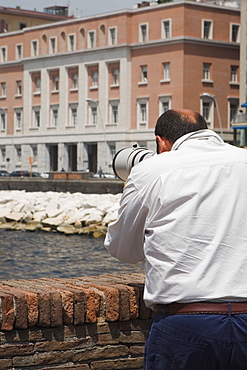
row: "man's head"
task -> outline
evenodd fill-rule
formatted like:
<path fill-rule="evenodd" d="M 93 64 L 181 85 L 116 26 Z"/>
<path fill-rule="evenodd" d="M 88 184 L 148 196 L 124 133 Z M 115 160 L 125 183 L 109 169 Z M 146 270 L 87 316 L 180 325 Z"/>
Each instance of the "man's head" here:
<path fill-rule="evenodd" d="M 207 129 L 207 124 L 204 118 L 200 114 L 186 109 L 176 110 L 171 109 L 163 113 L 158 119 L 156 124 L 155 131 L 157 146 L 157 153 L 162 153 L 162 152 L 171 150 L 173 143 L 182 136 L 188 133 L 204 129 Z"/>

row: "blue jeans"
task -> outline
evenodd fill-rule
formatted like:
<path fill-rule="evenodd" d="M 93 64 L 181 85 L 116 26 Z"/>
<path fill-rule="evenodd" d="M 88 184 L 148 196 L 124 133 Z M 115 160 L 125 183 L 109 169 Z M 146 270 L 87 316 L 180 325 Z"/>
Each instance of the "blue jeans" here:
<path fill-rule="evenodd" d="M 168 370 L 172 369 L 177 370 L 247 370 L 247 314 L 233 314 L 229 313 L 224 315 L 218 314 L 176 315 L 169 316 L 161 314 L 156 314 L 153 319 L 149 335 L 146 342 L 145 349 L 145 370 Z"/>

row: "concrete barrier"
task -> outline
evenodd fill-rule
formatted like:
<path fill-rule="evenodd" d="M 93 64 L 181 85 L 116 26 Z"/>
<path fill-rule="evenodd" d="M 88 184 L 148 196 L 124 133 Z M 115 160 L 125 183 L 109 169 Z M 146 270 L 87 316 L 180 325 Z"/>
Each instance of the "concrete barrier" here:
<path fill-rule="evenodd" d="M 66 173 L 60 173 L 67 178 L 47 179 L 39 178 L 0 178 L 0 190 L 25 190 L 28 192 L 37 191 L 41 191 L 45 192 L 49 191 L 62 192 L 71 192 L 69 193 L 81 192 L 87 194 L 103 194 L 108 193 L 117 194 L 122 192 L 124 184 L 122 181 L 115 179 L 74 179 L 68 178 Z"/>

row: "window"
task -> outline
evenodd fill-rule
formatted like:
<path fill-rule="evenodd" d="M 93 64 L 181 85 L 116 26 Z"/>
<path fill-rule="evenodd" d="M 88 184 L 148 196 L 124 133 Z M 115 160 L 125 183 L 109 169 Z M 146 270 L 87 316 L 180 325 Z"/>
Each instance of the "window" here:
<path fill-rule="evenodd" d="M 141 24 L 139 28 L 139 40 L 140 42 L 144 42 L 148 41 L 148 28 L 147 24 Z"/>
<path fill-rule="evenodd" d="M 53 81 L 53 91 L 59 91 L 59 77 L 58 76 L 54 76 Z"/>
<path fill-rule="evenodd" d="M 147 124 L 148 118 L 148 100 L 145 98 L 143 98 L 138 100 L 137 113 L 137 120 L 139 125 L 142 126 L 146 126 Z"/>
<path fill-rule="evenodd" d="M 58 108 L 59 107 L 55 106 L 51 108 L 51 125 L 49 126 L 53 127 L 57 127 L 58 125 Z"/>
<path fill-rule="evenodd" d="M 231 66 L 231 70 L 230 81 L 232 83 L 238 83 L 238 66 Z"/>
<path fill-rule="evenodd" d="M 203 81 L 211 81 L 211 72 L 210 74 L 211 68 L 211 64 L 209 63 L 203 63 Z"/>
<path fill-rule="evenodd" d="M 207 39 L 212 39 L 213 37 L 213 24 L 211 20 L 202 20 L 202 38 Z"/>
<path fill-rule="evenodd" d="M 36 93 L 40 93 L 41 89 L 41 80 L 39 77 L 35 79 L 35 91 Z"/>
<path fill-rule="evenodd" d="M 21 30 L 26 27 L 27 27 L 26 24 L 27 23 L 21 22 L 19 24 L 19 29 Z"/>
<path fill-rule="evenodd" d="M 91 102 L 89 105 L 90 113 L 89 120 L 89 124 L 94 125 L 98 124 L 97 123 L 97 118 L 98 114 L 97 105 L 99 103 L 95 102 Z"/>
<path fill-rule="evenodd" d="M 0 53 L 1 62 L 3 63 L 7 61 L 7 48 L 5 47 L 1 47 L 1 55 Z"/>
<path fill-rule="evenodd" d="M 119 85 L 119 70 L 117 69 L 113 69 L 112 73 L 113 79 L 113 85 Z"/>
<path fill-rule="evenodd" d="M 238 112 L 239 106 L 239 99 L 237 99 L 231 98 L 233 99 L 229 99 L 229 126 L 230 128 L 230 123 L 235 122 L 236 117 Z"/>
<path fill-rule="evenodd" d="M 146 83 L 148 82 L 147 75 L 147 66 L 141 66 L 141 81 L 142 83 Z"/>
<path fill-rule="evenodd" d="M 52 38 L 50 38 L 50 54 L 55 54 L 57 50 L 56 49 L 56 38 L 54 37 Z"/>
<path fill-rule="evenodd" d="M 21 146 L 17 146 L 15 147 L 16 151 L 16 160 L 18 164 L 21 164 L 22 160 L 22 153 Z"/>
<path fill-rule="evenodd" d="M 15 113 L 15 128 L 17 131 L 21 130 L 22 126 L 22 113 L 20 109 L 18 111 L 16 108 Z"/>
<path fill-rule="evenodd" d="M 97 125 L 97 107 L 92 107 L 91 110 L 91 123 L 95 125 L 96 123 Z"/>
<path fill-rule="evenodd" d="M 39 128 L 40 126 L 40 107 L 37 107 L 33 108 L 33 123 L 32 127 L 35 128 Z"/>
<path fill-rule="evenodd" d="M 72 77 L 72 89 L 76 89 L 77 91 L 78 87 L 78 74 L 73 74 Z"/>
<path fill-rule="evenodd" d="M 116 28 L 109 28 L 109 45 L 115 45 L 117 42 L 117 32 Z"/>
<path fill-rule="evenodd" d="M 21 59 L 22 57 L 22 45 L 18 44 L 20 45 L 16 45 L 16 59 Z"/>
<path fill-rule="evenodd" d="M 1 127 L 1 131 L 5 131 L 6 129 L 6 114 L 5 112 L 1 112 L 0 115 L 0 121 Z"/>
<path fill-rule="evenodd" d="M 95 31 L 89 31 L 88 34 L 88 48 L 93 48 L 97 45 L 94 44 L 96 44 L 95 39 Z"/>
<path fill-rule="evenodd" d="M 170 81 L 170 63 L 164 63 L 163 66 L 164 75 L 163 76 L 163 81 Z"/>
<path fill-rule="evenodd" d="M 17 94 L 18 96 L 22 95 L 22 81 L 16 81 L 17 90 Z"/>
<path fill-rule="evenodd" d="M 203 117 L 204 117 L 206 121 L 208 126 L 211 128 L 213 128 L 213 119 L 214 107 L 214 103 L 213 99 L 209 98 L 205 98 L 201 99 L 201 113 Z"/>
<path fill-rule="evenodd" d="M 70 108 L 70 114 L 69 125 L 72 126 L 76 126 L 77 124 L 77 106 L 75 105 L 71 105 Z"/>
<path fill-rule="evenodd" d="M 160 115 L 170 109 L 171 109 L 171 97 L 169 96 L 163 96 L 159 98 L 159 115 Z"/>
<path fill-rule="evenodd" d="M 7 83 L 3 82 L 1 84 L 1 97 L 6 97 L 6 84 Z"/>
<path fill-rule="evenodd" d="M 230 41 L 233 42 L 239 43 L 240 41 L 240 28 L 239 24 L 230 24 Z"/>
<path fill-rule="evenodd" d="M 141 103 L 140 106 L 140 117 L 141 123 L 146 123 L 147 117 L 147 108 L 146 103 Z"/>
<path fill-rule="evenodd" d="M 4 163 L 6 162 L 6 151 L 5 147 L 3 148 L 1 148 L 1 162 Z"/>
<path fill-rule="evenodd" d="M 162 23 L 162 32 L 161 32 L 163 40 L 164 39 L 166 39 L 171 37 L 171 20 L 169 19 L 165 20 L 163 20 Z"/>
<path fill-rule="evenodd" d="M 33 40 L 31 44 L 31 54 L 33 57 L 38 56 L 38 42 L 37 40 Z"/>
<path fill-rule="evenodd" d="M 109 147 L 111 158 L 113 159 L 116 153 L 116 144 L 114 143 L 109 143 Z"/>
<path fill-rule="evenodd" d="M 93 71 L 92 76 L 92 86 L 94 87 L 98 87 L 98 72 L 97 71 Z"/>
<path fill-rule="evenodd" d="M 68 50 L 70 51 L 74 51 L 75 49 L 75 35 L 69 35 L 68 38 Z"/>
<path fill-rule="evenodd" d="M 118 123 L 119 115 L 119 110 L 118 108 L 119 102 L 115 100 L 116 101 L 111 101 L 110 104 L 110 110 L 111 108 L 110 116 L 110 120 L 112 124 L 116 124 Z"/>

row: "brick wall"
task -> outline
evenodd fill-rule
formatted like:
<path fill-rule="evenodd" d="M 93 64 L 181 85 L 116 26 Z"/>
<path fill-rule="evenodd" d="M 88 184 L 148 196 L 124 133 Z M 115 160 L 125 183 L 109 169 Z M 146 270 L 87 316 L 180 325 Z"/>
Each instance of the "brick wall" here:
<path fill-rule="evenodd" d="M 126 274 L 124 275 L 104 275 L 96 277 L 90 277 L 63 279 L 50 279 L 14 280 L 0 281 L 0 370 L 11 369 L 50 369 L 74 369 L 83 370 L 96 369 L 100 370 L 109 369 L 143 369 L 143 356 L 145 339 L 150 325 L 151 311 L 146 308 L 142 299 L 144 284 L 144 274 Z"/>

